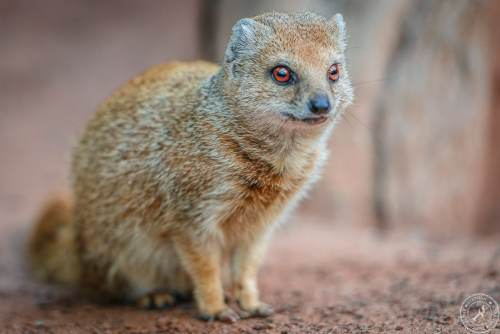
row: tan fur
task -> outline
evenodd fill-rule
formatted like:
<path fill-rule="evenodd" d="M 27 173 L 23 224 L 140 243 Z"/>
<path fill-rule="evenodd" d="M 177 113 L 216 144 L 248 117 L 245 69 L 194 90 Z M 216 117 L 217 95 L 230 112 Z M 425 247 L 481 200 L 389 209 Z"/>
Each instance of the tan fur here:
<path fill-rule="evenodd" d="M 245 314 L 267 316 L 272 310 L 260 301 L 257 286 L 257 272 L 273 228 L 295 204 L 316 176 L 326 156 L 326 139 L 353 95 L 347 71 L 335 85 L 327 81 L 327 70 L 333 62 L 345 63 L 343 27 L 337 16 L 332 22 L 310 13 L 292 15 L 272 13 L 241 21 L 235 25 L 222 68 L 206 62 L 181 63 L 177 62 L 156 66 L 130 81 L 102 105 L 88 124 L 73 157 L 73 175 L 74 209 L 70 218 L 80 268 L 74 282 L 90 293 L 123 300 L 139 300 L 141 304 L 170 302 L 169 294 L 194 294 L 202 318 L 234 321 L 239 317 L 225 305 L 222 282 L 223 259 L 230 259 L 235 296 Z M 315 91 L 323 91 L 331 99 L 334 110 L 325 124 L 309 125 L 283 118 L 283 111 L 299 116 L 304 113 L 307 98 Z M 301 75 L 301 81 L 290 87 L 279 87 L 268 74 L 273 65 L 285 61 Z M 36 248 L 42 252 L 32 251 L 36 267 L 46 267 L 44 247 L 42 230 L 51 228 L 45 217 L 35 232 Z M 143 299 L 156 291 L 163 293 L 152 299 Z M 60 253 L 68 253 L 74 246 L 68 246 Z"/>
<path fill-rule="evenodd" d="M 56 282 L 69 285 L 77 281 L 80 275 L 80 266 L 74 241 L 75 237 L 75 233 L 72 222 L 73 206 L 69 195 L 61 194 L 56 197 L 51 199 L 42 211 L 37 224 L 30 237 L 29 244 L 29 252 L 34 274 L 38 279 L 50 282 Z"/>

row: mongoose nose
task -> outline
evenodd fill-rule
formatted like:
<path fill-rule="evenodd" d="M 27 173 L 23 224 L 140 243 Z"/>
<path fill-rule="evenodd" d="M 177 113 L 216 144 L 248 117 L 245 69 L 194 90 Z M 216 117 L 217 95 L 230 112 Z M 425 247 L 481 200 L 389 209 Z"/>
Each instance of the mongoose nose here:
<path fill-rule="evenodd" d="M 325 114 L 329 112 L 331 108 L 329 100 L 327 96 L 325 95 L 318 95 L 309 99 L 308 104 L 309 108 L 312 113 L 320 115 Z"/>

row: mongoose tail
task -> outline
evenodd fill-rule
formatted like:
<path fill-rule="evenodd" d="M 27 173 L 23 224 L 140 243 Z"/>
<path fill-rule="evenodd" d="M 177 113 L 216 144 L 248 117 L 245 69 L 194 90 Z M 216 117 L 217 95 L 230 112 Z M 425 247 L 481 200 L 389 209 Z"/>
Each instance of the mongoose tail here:
<path fill-rule="evenodd" d="M 73 224 L 73 204 L 70 195 L 59 194 L 51 199 L 44 207 L 29 240 L 29 259 L 34 275 L 39 279 L 44 281 L 66 285 L 76 285 L 78 281 L 80 269 L 77 253 L 76 245 L 75 232 Z"/>

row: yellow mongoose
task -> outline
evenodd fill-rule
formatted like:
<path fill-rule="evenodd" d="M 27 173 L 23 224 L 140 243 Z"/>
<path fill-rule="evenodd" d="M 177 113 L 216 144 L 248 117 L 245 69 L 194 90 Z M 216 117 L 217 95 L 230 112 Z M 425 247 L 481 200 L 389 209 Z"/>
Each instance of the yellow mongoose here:
<path fill-rule="evenodd" d="M 177 62 L 156 66 L 128 82 L 100 107 L 88 124 L 73 156 L 72 171 L 73 192 L 71 200 L 62 198 L 48 205 L 32 235 L 30 253 L 35 274 L 42 279 L 77 286 L 91 294 L 158 307 L 172 304 L 177 296 L 194 295 L 201 318 L 232 322 L 243 316 L 269 316 L 273 309 L 260 301 L 256 279 L 266 243 L 274 227 L 294 205 L 311 182 L 316 179 L 327 152 L 326 141 L 335 124 L 352 100 L 352 88 L 345 64 L 345 33 L 343 18 L 339 13 L 329 20 L 312 13 L 290 14 L 271 13 L 239 20 L 233 28 L 222 66 L 204 62 L 183 63 Z M 226 258 L 230 265 L 234 295 L 239 305 L 239 312 L 232 311 L 225 303 L 221 274 Z"/>

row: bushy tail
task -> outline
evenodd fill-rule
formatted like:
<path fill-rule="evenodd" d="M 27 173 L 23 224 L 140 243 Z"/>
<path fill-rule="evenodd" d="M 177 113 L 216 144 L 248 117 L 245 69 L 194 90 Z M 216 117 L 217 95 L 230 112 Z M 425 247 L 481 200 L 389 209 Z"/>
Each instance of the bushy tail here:
<path fill-rule="evenodd" d="M 73 205 L 70 196 L 64 195 L 59 195 L 48 202 L 44 209 L 43 209 L 29 240 L 29 252 L 30 260 L 33 272 L 36 278 L 49 282 L 57 283 L 67 285 L 74 285 L 78 282 L 80 268 L 77 253 L 75 234 L 73 223 Z"/>

